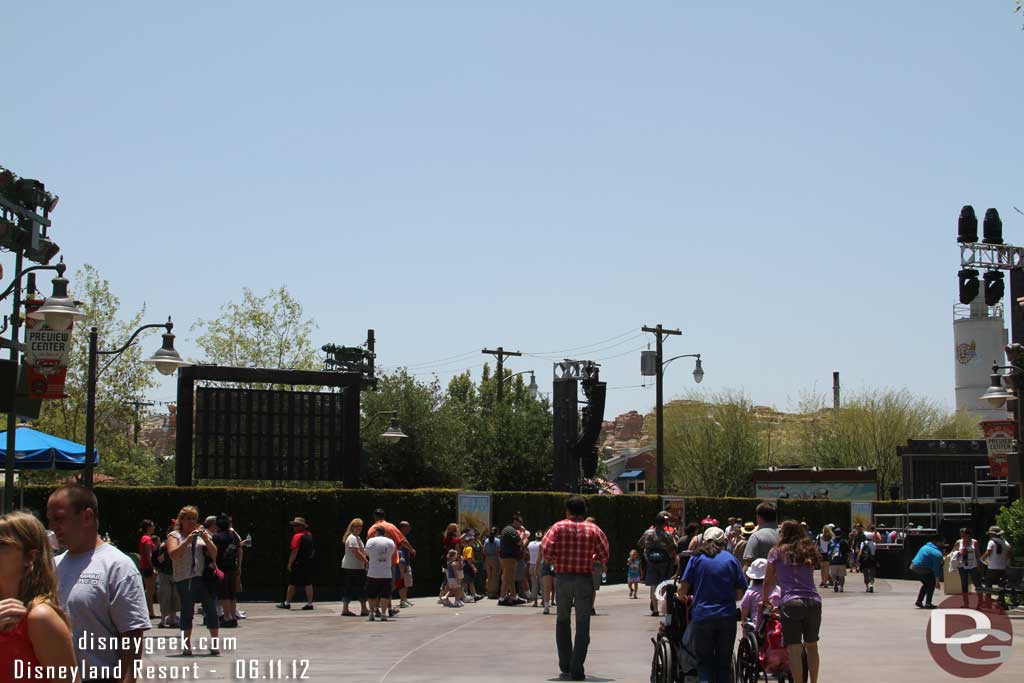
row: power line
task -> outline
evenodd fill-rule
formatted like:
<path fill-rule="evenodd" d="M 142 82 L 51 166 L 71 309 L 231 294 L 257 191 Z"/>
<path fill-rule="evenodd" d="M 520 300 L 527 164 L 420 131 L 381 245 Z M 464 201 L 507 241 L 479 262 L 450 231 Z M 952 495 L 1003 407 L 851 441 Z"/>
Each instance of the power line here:
<path fill-rule="evenodd" d="M 641 333 L 617 342 L 617 343 L 588 350 L 585 355 L 593 355 L 605 352 L 615 348 L 620 347 L 626 344 L 634 342 L 638 339 L 643 338 L 645 335 Z M 546 360 L 559 361 L 565 358 L 561 356 L 546 356 L 534 353 L 523 353 L 525 355 Z"/>
<path fill-rule="evenodd" d="M 581 346 L 558 350 L 533 352 L 525 355 L 541 356 L 546 355 L 556 355 L 601 346 L 609 342 L 620 339 L 634 332 L 636 328 L 632 328 L 622 333 L 601 341 Z"/>
<path fill-rule="evenodd" d="M 635 353 L 638 351 L 642 351 L 646 347 L 642 346 L 619 353 L 613 355 L 595 359 L 593 360 L 597 361 L 603 361 L 621 357 L 630 354 Z"/>
<path fill-rule="evenodd" d="M 476 348 L 474 350 L 467 352 L 432 361 L 428 361 L 414 364 L 393 366 L 385 366 L 389 368 L 395 368 L 404 367 L 408 369 L 417 369 L 430 366 L 451 364 L 451 362 L 460 360 L 474 355 L 479 352 Z"/>

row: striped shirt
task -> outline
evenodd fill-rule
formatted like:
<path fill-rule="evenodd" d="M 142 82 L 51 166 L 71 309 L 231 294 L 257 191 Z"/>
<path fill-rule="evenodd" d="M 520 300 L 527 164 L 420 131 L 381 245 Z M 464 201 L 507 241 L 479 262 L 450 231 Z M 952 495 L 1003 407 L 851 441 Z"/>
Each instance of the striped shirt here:
<path fill-rule="evenodd" d="M 595 563 L 606 564 L 609 556 L 609 547 L 607 538 L 602 530 L 596 525 L 590 522 L 565 519 L 553 525 L 544 536 L 541 548 L 545 562 L 554 564 L 556 573 L 591 574 Z"/>

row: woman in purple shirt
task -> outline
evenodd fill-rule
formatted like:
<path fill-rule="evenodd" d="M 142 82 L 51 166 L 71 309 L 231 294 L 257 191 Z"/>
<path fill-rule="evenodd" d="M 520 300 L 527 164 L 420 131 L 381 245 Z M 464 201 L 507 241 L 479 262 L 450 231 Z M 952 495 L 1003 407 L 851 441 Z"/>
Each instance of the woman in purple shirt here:
<path fill-rule="evenodd" d="M 790 519 L 781 525 L 779 543 L 770 551 L 763 590 L 765 609 L 769 608 L 767 599 L 777 584 L 781 591 L 779 610 L 783 639 L 788 651 L 790 667 L 795 681 L 804 680 L 801 648 L 806 652 L 810 683 L 817 683 L 819 667 L 818 643 L 821 620 L 821 598 L 815 586 L 814 571 L 819 561 L 818 549 L 804 532 L 799 522 Z"/>

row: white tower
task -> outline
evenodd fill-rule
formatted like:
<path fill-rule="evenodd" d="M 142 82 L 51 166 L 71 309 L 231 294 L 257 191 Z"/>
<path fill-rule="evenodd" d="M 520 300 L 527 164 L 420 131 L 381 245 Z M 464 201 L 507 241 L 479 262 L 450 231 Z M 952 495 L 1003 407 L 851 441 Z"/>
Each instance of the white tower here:
<path fill-rule="evenodd" d="M 954 306 L 954 354 L 956 409 L 967 411 L 981 420 L 1007 419 L 1006 409 L 996 410 L 978 398 L 989 388 L 992 364 L 1005 365 L 1004 348 L 1009 339 L 1003 321 L 1003 310 L 1001 304 L 990 308 L 984 303 L 984 294 L 980 293 L 969 306 L 959 305 Z"/>

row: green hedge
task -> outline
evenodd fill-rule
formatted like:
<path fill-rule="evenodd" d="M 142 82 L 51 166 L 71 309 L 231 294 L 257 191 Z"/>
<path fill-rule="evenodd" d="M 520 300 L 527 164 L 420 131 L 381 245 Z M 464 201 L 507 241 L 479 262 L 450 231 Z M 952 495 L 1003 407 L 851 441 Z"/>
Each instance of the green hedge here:
<path fill-rule="evenodd" d="M 418 553 L 413 565 L 416 582 L 415 595 L 431 595 L 440 584 L 441 534 L 448 523 L 455 520 L 458 491 L 437 489 L 401 490 L 288 489 L 220 488 L 129 487 L 100 485 L 95 489 L 100 502 L 100 530 L 127 552 L 136 550 L 138 522 L 144 518 L 154 519 L 161 534 L 183 505 L 197 505 L 201 516 L 227 511 L 233 515 L 237 531 L 244 537 L 251 530 L 255 547 L 246 554 L 243 576 L 244 596 L 253 599 L 279 599 L 283 595 L 290 528 L 287 523 L 296 515 L 306 518 L 316 541 L 315 576 L 318 600 L 337 599 L 342 549 L 340 537 L 351 518 L 360 516 L 370 524 L 374 508 L 384 507 L 390 521 L 409 520 L 413 525 L 410 539 Z M 609 538 L 611 553 L 608 570 L 610 583 L 625 581 L 625 557 L 660 509 L 660 497 L 646 495 L 588 496 L 589 509 Z M 541 531 L 563 517 L 566 494 L 529 492 L 495 492 L 492 497 L 492 523 L 500 528 L 507 524 L 513 513 L 521 512 L 530 531 Z M 779 517 L 806 520 L 813 531 L 830 521 L 846 527 L 850 519 L 849 503 L 836 501 L 781 500 Z M 686 517 L 689 522 L 711 515 L 724 524 L 729 515 L 752 521 L 757 499 L 693 497 L 686 499 Z M 25 489 L 25 505 L 44 518 L 45 500 L 52 487 L 30 486 Z"/>

